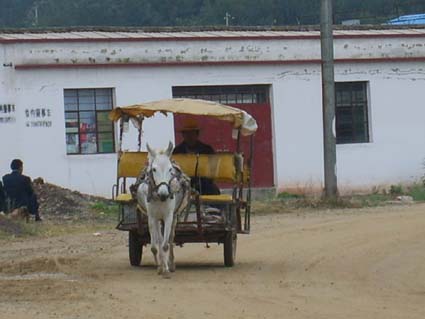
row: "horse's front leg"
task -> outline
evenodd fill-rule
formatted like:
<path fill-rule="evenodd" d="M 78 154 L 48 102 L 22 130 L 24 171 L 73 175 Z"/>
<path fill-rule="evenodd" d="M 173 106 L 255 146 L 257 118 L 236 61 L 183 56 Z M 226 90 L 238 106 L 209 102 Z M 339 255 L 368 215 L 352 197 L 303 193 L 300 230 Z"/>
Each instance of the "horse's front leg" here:
<path fill-rule="evenodd" d="M 161 246 L 161 251 L 163 259 L 162 258 L 164 270 L 163 275 L 164 277 L 169 278 L 169 274 L 170 270 L 169 268 L 170 252 L 172 243 L 170 243 L 170 236 L 172 231 L 173 223 L 173 212 L 172 212 L 165 217 L 164 224 L 164 234 Z"/>
<path fill-rule="evenodd" d="M 158 273 L 159 275 L 164 273 L 165 269 L 165 265 L 166 261 L 163 252 L 162 245 L 163 241 L 162 228 L 162 223 L 159 219 L 156 224 L 157 226 L 158 231 L 157 235 L 158 261 Z"/>
<path fill-rule="evenodd" d="M 156 266 L 159 267 L 158 258 L 158 250 L 160 247 L 161 243 L 159 240 L 159 234 L 160 230 L 157 225 L 158 225 L 158 221 L 153 217 L 152 216 L 148 216 L 148 221 L 149 229 L 151 240 L 151 251 L 153 254 Z"/>
<path fill-rule="evenodd" d="M 174 244 L 175 232 L 177 221 L 177 216 L 173 216 L 172 228 L 171 229 L 169 241 L 170 248 L 169 257 L 169 268 L 170 272 L 175 272 L 176 266 L 175 268 L 174 251 Z"/>

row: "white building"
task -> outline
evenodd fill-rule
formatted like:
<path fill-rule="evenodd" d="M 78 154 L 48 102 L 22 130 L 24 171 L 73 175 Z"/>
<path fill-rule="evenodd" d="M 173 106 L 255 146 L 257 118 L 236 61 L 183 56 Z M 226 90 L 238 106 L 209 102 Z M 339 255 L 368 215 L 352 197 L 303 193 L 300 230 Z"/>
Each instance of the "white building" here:
<path fill-rule="evenodd" d="M 322 129 L 320 43 L 318 31 L 255 30 L 251 31 L 171 31 L 146 32 L 139 30 L 116 29 L 107 31 L 15 32 L 0 32 L 0 174 L 7 174 L 12 158 L 24 159 L 26 173 L 34 178 L 40 176 L 53 183 L 88 193 L 109 196 L 115 179 L 117 132 L 106 118 L 107 110 L 112 107 L 178 96 L 204 97 L 239 105 L 258 115 L 260 124 L 257 145 L 257 160 L 254 167 L 264 179 L 257 186 L 284 189 L 321 189 L 323 182 L 323 146 Z M 335 78 L 337 82 L 337 174 L 340 189 L 356 189 L 413 181 L 422 175 L 425 155 L 425 28 L 397 29 L 379 27 L 379 30 L 335 30 Z M 173 117 L 162 116 L 145 122 L 145 140 L 156 146 L 162 146 L 176 137 Z M 217 131 L 207 133 L 211 140 Z"/>

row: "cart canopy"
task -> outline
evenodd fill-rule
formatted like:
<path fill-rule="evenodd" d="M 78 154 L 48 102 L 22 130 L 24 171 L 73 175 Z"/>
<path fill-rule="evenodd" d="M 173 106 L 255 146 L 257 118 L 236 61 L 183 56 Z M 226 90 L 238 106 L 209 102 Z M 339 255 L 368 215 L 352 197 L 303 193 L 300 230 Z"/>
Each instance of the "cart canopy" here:
<path fill-rule="evenodd" d="M 116 108 L 110 112 L 109 117 L 112 121 L 117 121 L 125 115 L 134 118 L 140 117 L 145 118 L 151 117 L 158 112 L 167 115 L 166 113 L 196 115 L 214 117 L 221 120 L 227 121 L 232 123 L 234 128 L 239 129 L 243 135 L 250 135 L 256 132 L 258 127 L 254 118 L 246 112 L 237 108 L 210 101 L 195 99 L 189 99 L 177 98 L 175 99 L 167 99 L 144 103 L 127 106 L 119 107 Z"/>

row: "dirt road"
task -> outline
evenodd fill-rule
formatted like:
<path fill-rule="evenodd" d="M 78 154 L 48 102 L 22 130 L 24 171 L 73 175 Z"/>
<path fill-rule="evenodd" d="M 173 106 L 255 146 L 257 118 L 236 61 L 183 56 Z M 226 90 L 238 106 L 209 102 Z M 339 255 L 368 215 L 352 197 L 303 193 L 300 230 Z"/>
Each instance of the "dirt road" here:
<path fill-rule="evenodd" d="M 177 271 L 169 281 L 156 275 L 151 255 L 145 254 L 142 268 L 130 268 L 127 258 L 126 234 L 111 230 L 95 237 L 92 233 L 62 237 L 0 243 L 0 315 L 1 319 L 38 318 L 231 318 L 386 318 L 425 318 L 425 205 L 381 207 L 373 209 L 305 212 L 254 217 L 252 235 L 239 237 L 237 266 L 225 269 L 222 265 L 222 246 L 213 245 L 209 250 L 199 243 L 176 249 Z"/>

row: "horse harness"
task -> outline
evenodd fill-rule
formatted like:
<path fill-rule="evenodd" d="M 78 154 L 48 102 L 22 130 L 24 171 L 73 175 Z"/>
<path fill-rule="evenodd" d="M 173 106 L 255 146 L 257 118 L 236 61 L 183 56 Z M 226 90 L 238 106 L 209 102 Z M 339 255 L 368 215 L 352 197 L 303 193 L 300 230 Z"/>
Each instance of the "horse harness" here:
<path fill-rule="evenodd" d="M 137 190 L 142 183 L 147 184 L 148 188 L 147 201 L 148 202 L 159 199 L 158 192 L 159 187 L 166 186 L 169 194 L 167 199 L 173 199 L 175 194 L 171 188 L 171 183 L 175 180 L 179 183 L 180 187 L 182 187 L 185 194 L 190 188 L 190 179 L 183 172 L 179 166 L 176 162 L 172 161 L 173 171 L 174 171 L 171 178 L 168 182 L 162 182 L 156 185 L 153 175 L 152 169 L 150 169 L 148 165 L 144 168 L 140 175 L 137 179 L 136 183 L 130 188 L 134 198 Z"/>
<path fill-rule="evenodd" d="M 148 191 L 147 202 L 149 202 L 154 199 L 154 200 L 159 198 L 158 193 L 158 189 L 162 186 L 166 186 L 168 191 L 168 199 L 172 199 L 174 198 L 174 194 L 171 190 L 171 186 L 170 186 L 173 180 L 177 178 L 177 174 L 173 173 L 171 178 L 168 182 L 162 182 L 156 185 L 153 175 L 152 169 L 151 168 L 147 170 L 146 181 L 148 185 Z"/>

